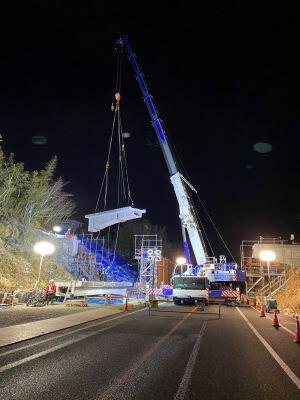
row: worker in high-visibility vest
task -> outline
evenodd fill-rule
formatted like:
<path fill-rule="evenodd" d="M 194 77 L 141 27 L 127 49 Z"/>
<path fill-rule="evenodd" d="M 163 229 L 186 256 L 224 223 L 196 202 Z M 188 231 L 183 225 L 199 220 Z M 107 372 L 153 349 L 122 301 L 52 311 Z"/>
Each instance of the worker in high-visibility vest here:
<path fill-rule="evenodd" d="M 49 305 L 49 301 L 52 306 L 54 301 L 57 288 L 53 279 L 50 279 L 48 285 L 46 287 L 46 304 Z"/>

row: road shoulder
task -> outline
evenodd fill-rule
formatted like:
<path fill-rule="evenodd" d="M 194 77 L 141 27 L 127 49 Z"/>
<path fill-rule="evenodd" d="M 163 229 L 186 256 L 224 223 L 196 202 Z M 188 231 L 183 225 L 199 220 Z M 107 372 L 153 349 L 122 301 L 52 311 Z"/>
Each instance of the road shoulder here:
<path fill-rule="evenodd" d="M 21 324 L 9 326 L 0 329 L 0 347 L 6 346 L 26 340 L 58 331 L 95 320 L 124 312 L 119 305 L 108 306 L 99 308 L 54 318 L 47 319 Z"/>

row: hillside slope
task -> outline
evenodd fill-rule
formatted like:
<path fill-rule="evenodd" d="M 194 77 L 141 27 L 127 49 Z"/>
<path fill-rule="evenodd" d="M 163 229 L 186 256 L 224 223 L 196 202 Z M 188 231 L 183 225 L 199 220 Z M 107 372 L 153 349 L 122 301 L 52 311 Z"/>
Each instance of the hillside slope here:
<path fill-rule="evenodd" d="M 277 293 L 274 297 L 276 298 L 278 306 L 281 310 L 291 315 L 300 315 L 300 267 L 293 278 L 288 282 L 284 288 Z"/>
<path fill-rule="evenodd" d="M 18 252 L 9 247 L 5 247 L 3 242 L 0 238 L 0 291 L 10 291 L 20 289 L 29 289 L 33 287 L 37 279 L 39 264 L 39 256 L 31 253 Z M 52 278 L 56 280 L 69 280 L 71 277 L 69 273 L 60 265 L 52 263 L 50 258 L 45 258 L 43 265 L 41 277 L 41 285 L 43 286 Z"/>

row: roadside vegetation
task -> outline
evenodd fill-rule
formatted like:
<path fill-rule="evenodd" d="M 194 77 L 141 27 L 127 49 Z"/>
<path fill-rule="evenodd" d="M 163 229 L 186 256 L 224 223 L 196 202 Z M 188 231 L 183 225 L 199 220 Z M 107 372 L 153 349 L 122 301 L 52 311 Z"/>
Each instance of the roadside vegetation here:
<path fill-rule="evenodd" d="M 33 286 L 37 276 L 39 261 L 39 256 L 33 253 L 32 248 L 35 229 L 50 230 L 55 223 L 69 218 L 73 213 L 75 206 L 71 195 L 65 191 L 66 183 L 60 178 L 55 178 L 55 171 L 57 164 L 57 157 L 52 158 L 41 171 L 27 171 L 23 163 L 17 162 L 12 154 L 7 157 L 0 146 L 0 290 L 6 291 L 29 288 Z M 67 274 L 62 266 L 51 263 L 51 259 L 46 259 L 44 264 L 41 284 L 46 282 L 49 278 L 55 276 L 61 279 L 67 278 Z"/>

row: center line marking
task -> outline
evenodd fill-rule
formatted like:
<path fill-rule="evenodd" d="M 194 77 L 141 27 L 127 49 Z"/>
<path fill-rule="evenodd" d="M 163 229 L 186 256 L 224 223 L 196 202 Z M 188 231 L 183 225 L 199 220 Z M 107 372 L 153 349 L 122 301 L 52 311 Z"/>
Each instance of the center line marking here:
<path fill-rule="evenodd" d="M 281 358 L 269 344 L 260 334 L 244 314 L 237 306 L 236 308 L 237 310 L 250 328 L 260 341 L 263 344 L 270 354 L 275 360 L 287 375 L 295 384 L 300 391 L 300 380 L 296 375 Z"/>
<path fill-rule="evenodd" d="M 199 350 L 203 335 L 207 325 L 207 321 L 206 319 L 201 327 L 201 328 L 189 359 L 181 382 L 176 394 L 174 400 L 184 400 L 186 396 L 191 377 Z"/>

